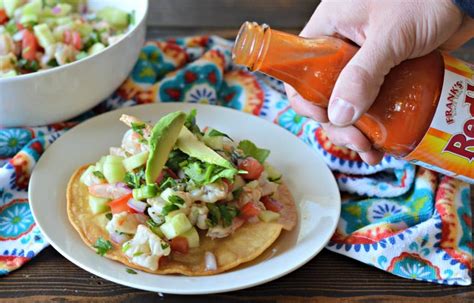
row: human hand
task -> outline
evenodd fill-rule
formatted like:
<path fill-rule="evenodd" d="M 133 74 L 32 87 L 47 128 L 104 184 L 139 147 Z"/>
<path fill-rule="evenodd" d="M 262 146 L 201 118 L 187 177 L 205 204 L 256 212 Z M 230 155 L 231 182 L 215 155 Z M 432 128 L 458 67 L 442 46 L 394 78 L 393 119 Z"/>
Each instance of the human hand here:
<path fill-rule="evenodd" d="M 404 60 L 423 56 L 438 48 L 449 51 L 459 47 L 474 35 L 474 21 L 459 10 L 451 0 L 415 0 L 411 1 L 367 0 L 325 0 L 320 4 L 300 35 L 309 38 L 324 35 L 342 36 L 358 44 L 361 48 L 340 73 L 331 96 L 327 110 L 317 106 L 302 97 L 290 86 L 286 84 L 286 90 L 292 106 L 297 113 L 311 118 L 321 123 L 331 141 L 336 145 L 345 146 L 358 152 L 362 159 L 369 164 L 376 164 L 382 159 L 383 153 L 374 149 L 366 137 L 353 125 L 370 107 L 377 96 L 385 76 L 392 68 Z"/>

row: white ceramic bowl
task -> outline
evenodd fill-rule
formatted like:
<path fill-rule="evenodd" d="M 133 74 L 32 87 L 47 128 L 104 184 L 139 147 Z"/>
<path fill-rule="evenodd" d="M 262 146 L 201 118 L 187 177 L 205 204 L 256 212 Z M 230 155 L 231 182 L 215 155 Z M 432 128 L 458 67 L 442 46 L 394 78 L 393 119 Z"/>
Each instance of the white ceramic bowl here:
<path fill-rule="evenodd" d="M 0 127 L 31 126 L 42 125 L 69 119 L 95 106 L 108 96 L 125 80 L 135 63 L 145 40 L 146 24 L 146 16 L 148 8 L 148 0 L 89 0 L 88 5 L 93 11 L 108 6 L 116 7 L 129 12 L 135 11 L 136 23 L 121 40 L 98 53 L 85 59 L 62 66 L 39 72 L 8 78 L 0 79 Z"/>

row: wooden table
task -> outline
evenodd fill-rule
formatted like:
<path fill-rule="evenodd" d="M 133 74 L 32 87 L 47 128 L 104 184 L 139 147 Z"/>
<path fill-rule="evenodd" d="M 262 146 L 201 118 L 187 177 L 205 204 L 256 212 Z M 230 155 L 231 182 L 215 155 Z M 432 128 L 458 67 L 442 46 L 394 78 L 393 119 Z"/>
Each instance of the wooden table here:
<path fill-rule="evenodd" d="M 106 302 L 241 302 L 257 301 L 262 302 L 386 302 L 474 302 L 474 287 L 450 287 L 403 279 L 335 253 L 325 250 L 303 267 L 292 273 L 275 281 L 257 287 L 230 293 L 206 296 L 182 296 L 162 294 L 137 290 L 106 281 L 79 268 L 65 259 L 50 246 L 22 268 L 0 279 L 0 302 L 39 302 L 43 301 Z M 216 34 L 230 38 L 235 35 L 235 30 L 242 21 L 253 20 L 274 24 L 279 28 L 297 33 L 311 13 L 316 4 L 311 0 L 286 1 L 260 0 L 223 1 L 213 0 L 180 0 L 176 1 L 168 0 L 157 1 L 151 0 L 152 4 L 149 23 L 148 37 L 179 36 L 194 34 Z M 470 47 L 461 49 L 456 55 L 473 62 L 474 46 L 472 42 Z M 198 2 L 203 10 L 197 10 L 192 6 Z M 207 10 L 211 8 L 220 12 L 211 15 Z M 186 14 L 187 18 L 177 18 L 172 15 Z M 238 1 L 239 9 L 236 14 L 234 7 Z M 474 197 L 470 204 L 474 207 Z M 228 16 L 223 18 L 214 16 Z"/>

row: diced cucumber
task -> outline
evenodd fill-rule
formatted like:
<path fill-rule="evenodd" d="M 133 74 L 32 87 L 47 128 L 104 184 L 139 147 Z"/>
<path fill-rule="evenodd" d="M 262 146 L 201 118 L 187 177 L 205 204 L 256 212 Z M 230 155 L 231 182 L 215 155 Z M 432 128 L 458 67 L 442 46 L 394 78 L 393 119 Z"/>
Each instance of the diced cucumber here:
<path fill-rule="evenodd" d="M 158 187 L 154 184 L 148 184 L 136 189 L 132 189 L 134 190 L 132 191 L 134 199 L 139 200 L 144 200 L 146 199 L 155 197 L 158 193 Z"/>
<path fill-rule="evenodd" d="M 24 15 L 20 18 L 20 22 L 23 26 L 28 27 L 26 26 L 37 24 L 38 22 L 38 17 L 37 15 L 27 14 L 25 15 Z"/>
<path fill-rule="evenodd" d="M 102 156 L 99 161 L 95 164 L 95 171 L 98 171 L 103 172 L 103 167 L 106 157 L 107 156 Z"/>
<path fill-rule="evenodd" d="M 55 8 L 58 10 L 58 13 L 53 14 L 58 17 L 61 17 L 69 15 L 72 11 L 73 7 L 69 4 L 65 3 L 58 3 Z"/>
<path fill-rule="evenodd" d="M 205 144 L 215 150 L 223 150 L 224 144 L 224 136 L 211 136 L 209 135 L 212 130 L 212 128 L 209 128 L 205 133 L 203 139 Z"/>
<path fill-rule="evenodd" d="M 25 15 L 34 15 L 38 17 L 42 12 L 42 0 L 34 0 L 26 4 L 22 7 L 22 14 Z"/>
<path fill-rule="evenodd" d="M 21 0 L 3 0 L 3 3 L 5 11 L 8 17 L 10 18 L 14 16 L 14 13 L 17 8 L 21 6 L 22 2 Z"/>
<path fill-rule="evenodd" d="M 168 213 L 165 217 L 165 222 L 169 222 L 169 220 L 175 216 L 184 212 L 180 209 L 176 210 L 175 210 Z"/>
<path fill-rule="evenodd" d="M 199 235 L 196 229 L 194 227 L 182 234 L 181 235 L 181 236 L 186 238 L 187 239 L 189 248 L 194 248 L 199 247 L 200 242 L 199 239 Z"/>
<path fill-rule="evenodd" d="M 85 182 L 89 175 L 95 171 L 95 169 L 94 165 L 90 165 L 84 172 L 81 176 L 80 178 L 80 182 L 82 182 L 82 183 L 87 185 L 87 186 L 89 185 L 85 183 L 87 182 Z"/>
<path fill-rule="evenodd" d="M 89 195 L 89 206 L 93 214 L 97 214 L 105 212 L 109 210 L 108 201 L 109 203 L 110 199 L 96 197 L 91 195 Z"/>
<path fill-rule="evenodd" d="M 79 5 L 82 4 L 87 4 L 87 0 L 59 0 L 60 3 L 68 4 L 72 6 L 74 11 L 78 11 Z"/>
<path fill-rule="evenodd" d="M 79 52 L 76 56 L 76 60 L 80 60 L 85 58 L 89 56 L 88 53 L 87 53 L 83 51 Z"/>
<path fill-rule="evenodd" d="M 145 164 L 147 161 L 149 153 L 148 151 L 144 151 L 142 152 L 127 158 L 123 160 L 123 164 L 126 170 L 128 171 L 132 171 L 137 168 Z"/>
<path fill-rule="evenodd" d="M 267 162 L 266 163 L 265 161 L 264 166 L 266 173 L 267 171 L 268 179 L 273 182 L 278 181 L 281 179 L 282 175 L 278 170 Z"/>
<path fill-rule="evenodd" d="M 105 163 L 105 162 L 122 163 L 122 162 L 124 158 L 119 156 L 113 155 L 107 155 L 103 160 L 104 165 Z"/>
<path fill-rule="evenodd" d="M 101 51 L 107 47 L 104 44 L 100 43 L 95 43 L 88 49 L 88 53 L 89 55 L 93 55 L 100 52 Z"/>
<path fill-rule="evenodd" d="M 11 70 L 5 73 L 0 73 L 0 78 L 6 78 L 13 77 L 18 75 L 16 71 L 15 70 Z"/>
<path fill-rule="evenodd" d="M 111 7 L 107 7 L 100 10 L 96 13 L 97 17 L 101 18 L 107 22 L 113 27 L 118 29 L 122 29 L 128 26 L 129 24 L 129 18 L 128 13 L 119 9 Z"/>
<path fill-rule="evenodd" d="M 0 0 L 0 9 L 4 9 L 4 7 L 3 0 Z"/>
<path fill-rule="evenodd" d="M 46 48 L 51 45 L 55 43 L 55 39 L 50 29 L 47 24 L 43 23 L 33 27 L 34 31 L 40 45 L 44 48 Z"/>
<path fill-rule="evenodd" d="M 160 227 L 161 230 L 166 237 L 167 239 L 171 239 L 175 238 L 175 237 L 183 234 L 188 231 L 192 228 L 192 226 L 190 222 L 184 213 L 180 213 L 170 218 L 163 224 Z"/>
<path fill-rule="evenodd" d="M 122 160 L 123 158 L 116 156 L 110 155 L 106 157 L 106 158 L 103 165 L 103 173 L 108 182 L 109 183 L 113 184 L 118 182 L 123 181 L 126 173 L 124 166 L 123 168 Z"/>
<path fill-rule="evenodd" d="M 90 24 L 86 23 L 82 23 L 75 26 L 76 30 L 79 32 L 82 39 L 86 40 L 90 35 L 93 31 L 93 27 Z"/>
<path fill-rule="evenodd" d="M 236 174 L 235 179 L 233 185 L 233 191 L 240 189 L 247 183 L 245 181 L 241 176 L 237 175 Z"/>
<path fill-rule="evenodd" d="M 258 216 L 260 220 L 267 223 L 270 222 L 278 220 L 280 218 L 280 214 L 272 211 L 266 210 L 262 211 L 261 211 Z"/>
<path fill-rule="evenodd" d="M 55 19 L 57 25 L 68 25 L 70 24 L 72 28 L 74 26 L 74 22 L 72 18 L 73 17 L 67 16 L 63 17 L 60 17 Z"/>
<path fill-rule="evenodd" d="M 175 195 L 176 192 L 171 188 L 168 188 L 166 189 L 162 192 L 160 196 L 161 196 L 161 198 L 165 200 L 165 201 L 170 203 L 170 197 L 174 195 Z"/>

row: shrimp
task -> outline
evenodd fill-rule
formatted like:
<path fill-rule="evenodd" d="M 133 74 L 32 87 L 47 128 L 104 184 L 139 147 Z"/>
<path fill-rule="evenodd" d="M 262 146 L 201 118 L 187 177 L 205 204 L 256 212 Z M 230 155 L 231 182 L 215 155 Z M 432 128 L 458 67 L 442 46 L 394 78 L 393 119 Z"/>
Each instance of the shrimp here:
<path fill-rule="evenodd" d="M 144 122 L 137 118 L 133 116 L 125 114 L 124 114 L 120 117 L 120 121 L 121 121 L 125 124 L 130 127 L 132 127 L 132 123 L 136 123 L 139 124 L 144 125 L 144 128 L 142 129 L 143 135 L 144 138 L 147 139 L 151 136 L 152 128 L 149 124 Z"/>

